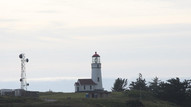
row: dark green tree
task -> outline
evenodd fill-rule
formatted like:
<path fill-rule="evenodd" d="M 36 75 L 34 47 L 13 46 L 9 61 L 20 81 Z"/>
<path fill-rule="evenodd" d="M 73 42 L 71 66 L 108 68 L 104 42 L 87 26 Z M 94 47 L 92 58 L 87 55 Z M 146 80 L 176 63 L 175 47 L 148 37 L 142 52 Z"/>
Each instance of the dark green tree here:
<path fill-rule="evenodd" d="M 139 73 L 139 76 L 136 80 L 136 82 L 132 82 L 130 85 L 130 89 L 133 90 L 142 90 L 147 91 L 148 89 L 146 82 L 145 78 L 144 80 L 141 73 Z"/>
<path fill-rule="evenodd" d="M 161 80 L 158 79 L 158 77 L 155 77 L 152 82 L 149 82 L 149 91 L 153 93 L 155 96 L 158 96 L 159 92 L 159 85 L 161 81 Z"/>
<path fill-rule="evenodd" d="M 159 98 L 176 103 L 185 107 L 190 107 L 191 105 L 191 94 L 190 92 L 191 88 L 190 84 L 190 80 L 184 80 L 182 83 L 178 77 L 177 78 L 173 78 L 168 80 L 167 81 L 166 83 L 162 82 L 160 83 L 159 88 L 159 92 L 158 94 Z"/>
<path fill-rule="evenodd" d="M 120 92 L 126 90 L 127 83 L 127 79 L 117 78 L 115 81 L 113 88 L 112 86 L 112 91 Z"/>

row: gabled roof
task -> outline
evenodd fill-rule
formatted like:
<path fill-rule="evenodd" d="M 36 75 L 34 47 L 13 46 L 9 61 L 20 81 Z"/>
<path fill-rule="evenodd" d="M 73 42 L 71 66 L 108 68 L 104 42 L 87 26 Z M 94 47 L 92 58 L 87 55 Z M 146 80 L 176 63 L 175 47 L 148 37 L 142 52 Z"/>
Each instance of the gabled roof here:
<path fill-rule="evenodd" d="M 96 83 L 91 79 L 78 79 L 78 82 L 82 85 L 96 85 Z"/>

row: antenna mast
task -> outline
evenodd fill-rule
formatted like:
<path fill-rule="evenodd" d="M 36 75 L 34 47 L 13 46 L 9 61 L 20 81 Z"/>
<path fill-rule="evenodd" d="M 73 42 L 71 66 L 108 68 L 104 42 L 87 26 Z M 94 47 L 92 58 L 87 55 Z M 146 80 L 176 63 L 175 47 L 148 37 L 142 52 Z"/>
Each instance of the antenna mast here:
<path fill-rule="evenodd" d="M 25 58 L 25 54 L 23 53 L 19 55 L 19 57 L 21 60 L 21 76 L 20 80 L 21 84 L 21 89 L 26 90 L 27 90 L 27 86 L 29 86 L 29 83 L 27 83 L 26 78 L 26 74 L 25 63 L 27 62 L 28 64 L 29 60 L 28 58 Z"/>

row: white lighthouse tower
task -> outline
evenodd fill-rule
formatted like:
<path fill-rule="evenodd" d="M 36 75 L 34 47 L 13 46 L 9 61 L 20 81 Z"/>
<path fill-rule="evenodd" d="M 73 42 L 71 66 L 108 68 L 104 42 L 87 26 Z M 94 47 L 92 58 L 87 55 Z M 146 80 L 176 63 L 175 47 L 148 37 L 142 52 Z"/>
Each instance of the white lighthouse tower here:
<path fill-rule="evenodd" d="M 92 64 L 91 65 L 92 69 L 92 73 L 91 77 L 93 81 L 98 85 L 95 86 L 95 90 L 103 90 L 102 84 L 102 80 L 101 69 L 100 57 L 97 53 L 96 51 L 95 53 L 92 57 Z"/>

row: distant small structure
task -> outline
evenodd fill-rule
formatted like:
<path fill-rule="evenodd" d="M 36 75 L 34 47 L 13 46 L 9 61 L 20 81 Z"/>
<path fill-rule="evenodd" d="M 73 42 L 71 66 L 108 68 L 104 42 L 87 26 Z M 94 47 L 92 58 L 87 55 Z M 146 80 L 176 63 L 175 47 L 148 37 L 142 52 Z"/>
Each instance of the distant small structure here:
<path fill-rule="evenodd" d="M 0 95 L 3 96 L 13 96 L 13 94 L 14 94 L 12 89 L 1 89 L 0 91 Z"/>
<path fill-rule="evenodd" d="M 22 89 L 16 89 L 15 91 L 14 89 L 15 95 L 16 96 L 29 97 L 39 97 L 39 92 L 37 91 L 26 91 Z"/>
<path fill-rule="evenodd" d="M 16 90 L 8 89 L 1 89 L 0 91 L 0 95 L 3 96 L 14 96 L 19 97 L 17 96 L 28 97 L 39 97 L 39 92 L 37 91 L 26 91 L 22 89 L 14 89 Z"/>

